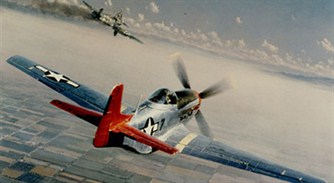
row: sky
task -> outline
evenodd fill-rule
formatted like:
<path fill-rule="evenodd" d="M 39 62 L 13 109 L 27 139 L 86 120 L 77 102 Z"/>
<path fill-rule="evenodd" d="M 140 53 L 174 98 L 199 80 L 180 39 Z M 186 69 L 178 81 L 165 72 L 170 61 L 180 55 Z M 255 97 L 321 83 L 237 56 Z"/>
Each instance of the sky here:
<path fill-rule="evenodd" d="M 311 1 L 291 0 L 276 1 L 258 0 L 214 0 L 210 1 L 200 0 L 184 0 L 168 1 L 158 0 L 154 1 L 150 0 L 135 1 L 131 0 L 85 0 L 96 9 L 103 7 L 106 13 L 113 14 L 121 9 L 124 13 L 124 20 L 129 25 L 132 32 L 140 37 L 148 37 L 171 42 L 177 45 L 193 47 L 227 57 L 263 65 L 271 66 L 280 71 L 333 79 L 334 49 L 334 1 L 328 0 Z M 55 4 L 63 4 L 71 7 L 65 11 L 77 9 L 88 11 L 80 0 L 31 0 L 27 1 L 19 0 L 8 0 L 28 4 L 32 2 L 34 7 L 50 11 L 54 11 Z M 53 13 L 63 13 L 58 11 Z"/>
<path fill-rule="evenodd" d="M 127 15 L 128 21 L 134 26 L 133 31 L 138 32 L 152 36 L 153 35 L 178 43 L 183 43 L 197 47 L 206 50 L 210 50 L 225 56 L 230 56 L 244 60 L 278 66 L 306 73 L 329 77 L 332 76 L 334 45 L 334 2 L 330 0 L 310 1 L 290 1 L 286 0 L 280 1 L 252 0 L 248 1 L 244 0 L 226 1 L 181 0 L 177 1 L 118 1 L 114 0 L 110 1 L 87 1 L 98 7 L 107 7 L 107 11 L 116 11 L 122 9 Z"/>
<path fill-rule="evenodd" d="M 282 45 L 286 42 L 299 42 L 298 46 L 305 50 L 304 56 L 311 57 L 310 51 L 315 50 L 326 59 L 332 59 L 333 39 L 325 19 L 325 15 L 311 18 L 312 30 L 318 30 L 311 34 L 313 38 L 297 39 L 287 34 L 279 39 L 261 34 L 255 38 L 256 30 L 262 30 L 258 24 L 247 34 L 235 33 L 238 26 L 251 25 L 251 14 L 258 16 L 257 12 L 249 13 L 233 10 L 233 7 L 241 7 L 229 1 L 224 1 L 224 11 L 219 11 L 224 17 L 225 24 L 231 24 L 229 29 L 217 23 L 217 28 L 197 24 L 182 20 L 177 14 L 195 19 L 191 14 L 202 15 L 201 2 L 188 5 L 196 8 L 180 8 L 184 6 L 169 5 L 162 1 L 129 2 L 113 1 L 106 5 L 104 1 L 92 3 L 97 7 L 104 6 L 116 11 L 120 7 L 129 14 L 125 17 L 133 33 L 145 42 L 143 45 L 121 36 L 112 36 L 109 29 L 92 21 L 83 21 L 72 17 L 79 16 L 83 7 L 75 0 L 57 2 L 74 4 L 80 8 L 70 8 L 71 16 L 65 20 L 42 13 L 23 12 L 1 7 L 1 43 L 0 55 L 2 61 L 15 54 L 20 54 L 50 68 L 57 70 L 71 78 L 108 95 L 113 85 L 121 82 L 125 84 L 125 99 L 135 105 L 141 94 L 144 98 L 159 87 L 167 87 L 171 89 L 180 89 L 181 85 L 174 73 L 168 58 L 178 52 L 183 56 L 191 83 L 194 89 L 203 90 L 221 78 L 232 77 L 234 88 L 212 99 L 204 100 L 201 109 L 214 132 L 216 139 L 231 146 L 279 163 L 326 179 L 334 182 L 333 167 L 333 84 L 329 87 L 304 81 L 305 77 L 301 77 L 297 80 L 276 73 L 253 64 L 270 65 L 283 71 L 287 70 L 331 78 L 331 69 L 326 71 L 326 62 L 322 60 L 325 72 L 314 67 L 322 62 L 312 58 L 313 65 L 307 65 L 307 60 L 302 59 L 297 65 L 293 65 L 293 59 L 286 58 L 286 52 L 299 58 L 298 54 Z M 0 62 L 1 79 L 12 79 L 13 83 L 17 80 L 26 82 L 37 83 L 31 86 L 40 86 L 40 84 L 10 66 L 4 62 Z M 67 11 L 59 6 L 52 6 L 58 16 Z M 272 15 L 272 11 L 266 10 L 267 17 L 272 16 L 271 20 L 276 23 L 279 18 Z M 269 26 L 264 27 L 269 31 L 279 32 L 280 26 L 275 24 L 276 28 Z M 209 14 L 205 14 L 209 22 L 217 22 L 218 17 L 210 19 Z M 188 126 L 192 130 L 198 130 L 194 121 Z M 173 13 L 166 13 L 170 6 L 177 7 Z M 263 3 L 255 3 L 254 8 L 260 9 Z M 41 92 L 52 92 L 41 86 Z M 312 50 L 306 48 L 309 43 L 313 45 Z M 306 32 L 301 25 L 297 30 Z M 41 6 L 45 12 L 49 6 Z M 307 12 L 296 7 L 296 11 Z M 298 19 L 300 15 L 296 14 L 293 19 Z M 327 1 L 327 7 L 333 4 Z M 291 7 L 284 4 L 279 7 Z M 237 61 L 241 59 L 250 63 Z M 318 23 L 315 19 L 322 20 Z M 60 96 L 54 93 L 54 97 Z"/>

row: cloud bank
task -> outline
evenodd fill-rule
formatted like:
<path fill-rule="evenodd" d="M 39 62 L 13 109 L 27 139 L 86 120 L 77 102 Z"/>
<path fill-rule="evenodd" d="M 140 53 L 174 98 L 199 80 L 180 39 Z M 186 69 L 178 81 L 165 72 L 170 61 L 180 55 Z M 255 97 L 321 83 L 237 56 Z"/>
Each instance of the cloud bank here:
<path fill-rule="evenodd" d="M 249 62 L 258 63 L 271 66 L 275 66 L 276 68 L 283 69 L 304 74 L 308 74 L 332 78 L 332 72 L 333 58 L 331 57 L 326 60 L 315 61 L 310 58 L 302 58 L 298 55 L 296 56 L 284 52 L 277 46 L 266 39 L 258 46 L 249 47 L 247 42 L 243 38 L 239 39 L 228 39 L 224 38 L 215 31 L 204 32 L 199 29 L 195 30 L 186 30 L 177 26 L 172 22 L 154 22 L 145 17 L 145 13 L 138 13 L 140 14 L 124 17 L 125 22 L 130 25 L 131 31 L 139 35 L 151 37 L 182 45 L 193 47 L 219 55 L 233 58 Z M 48 13 L 63 16 L 71 17 L 89 18 L 89 10 L 78 0 L 55 0 L 51 1 L 37 0 L 33 0 L 31 5 L 24 5 L 44 13 Z M 334 53 L 334 48 L 332 43 L 328 38 L 323 38 L 323 40 L 317 42 L 321 48 L 330 53 Z M 146 8 L 149 12 L 159 13 L 159 8 L 155 2 L 151 2 Z M 239 16 L 234 19 L 237 24 L 241 24 L 243 22 Z M 130 9 L 127 8 L 126 13 L 130 15 Z M 306 52 L 302 50 L 301 52 L 304 57 Z"/>
<path fill-rule="evenodd" d="M 144 22 L 142 18 L 138 21 L 128 17 L 126 21 L 131 22 L 132 26 L 137 28 L 132 30 L 138 34 L 150 36 L 175 43 L 193 47 L 220 55 L 257 63 L 273 66 L 277 66 L 281 68 L 306 74 L 310 74 L 324 77 L 331 77 L 332 73 L 332 59 L 325 61 L 314 61 L 310 59 L 306 60 L 294 55 L 280 51 L 279 47 L 267 40 L 263 40 L 263 43 L 256 48 L 249 48 L 246 41 L 244 39 L 232 40 L 225 39 L 216 32 L 215 31 L 203 32 L 201 30 L 193 31 L 188 31 L 177 27 L 171 23 L 168 24 L 163 21 L 161 22 L 150 22 L 147 18 Z M 333 52 L 333 46 L 326 38 L 320 43 L 323 48 L 329 52 Z M 300 52 L 305 54 L 305 50 Z"/>

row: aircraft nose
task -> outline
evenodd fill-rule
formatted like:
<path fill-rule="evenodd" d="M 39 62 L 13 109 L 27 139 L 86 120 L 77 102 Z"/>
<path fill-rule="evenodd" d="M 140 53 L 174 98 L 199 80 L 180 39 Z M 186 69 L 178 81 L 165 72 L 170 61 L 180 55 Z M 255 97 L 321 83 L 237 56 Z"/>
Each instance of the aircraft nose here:
<path fill-rule="evenodd" d="M 198 110 L 201 104 L 202 100 L 201 96 L 200 98 L 200 93 L 199 93 L 196 91 L 193 92 L 196 94 L 196 95 L 198 99 L 198 103 L 195 107 L 195 110 Z"/>

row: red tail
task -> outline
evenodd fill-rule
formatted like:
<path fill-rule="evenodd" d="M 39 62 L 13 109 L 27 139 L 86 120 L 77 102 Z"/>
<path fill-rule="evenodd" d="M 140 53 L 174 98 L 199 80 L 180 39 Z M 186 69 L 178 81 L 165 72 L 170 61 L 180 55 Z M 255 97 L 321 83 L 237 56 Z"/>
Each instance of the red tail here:
<path fill-rule="evenodd" d="M 146 134 L 135 128 L 131 126 L 126 124 L 132 119 L 132 115 L 121 114 L 121 105 L 123 90 L 123 84 L 119 84 L 113 88 L 103 115 L 77 106 L 56 100 L 52 101 L 51 104 L 83 119 L 97 126 L 98 126 L 94 137 L 93 144 L 96 147 L 104 147 L 108 145 L 109 139 L 109 132 L 117 133 L 121 133 L 125 135 L 133 138 L 140 142 L 159 150 L 172 154 L 173 154 L 179 150 L 156 138 Z"/>
<path fill-rule="evenodd" d="M 131 119 L 132 115 L 126 115 L 121 113 L 121 105 L 123 90 L 123 84 L 119 84 L 114 87 L 109 98 L 104 114 L 97 129 L 93 143 L 95 147 L 102 147 L 107 145 L 109 140 L 109 131 L 111 131 L 116 132 L 114 133 L 120 132 L 117 127 L 126 123 Z"/>

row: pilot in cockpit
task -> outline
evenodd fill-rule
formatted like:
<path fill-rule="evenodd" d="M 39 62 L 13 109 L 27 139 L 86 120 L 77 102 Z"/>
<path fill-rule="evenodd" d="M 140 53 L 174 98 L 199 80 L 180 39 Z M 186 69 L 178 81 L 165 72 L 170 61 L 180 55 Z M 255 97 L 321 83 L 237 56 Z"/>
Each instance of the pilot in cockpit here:
<path fill-rule="evenodd" d="M 177 103 L 177 99 L 175 94 L 174 92 L 164 88 L 156 91 L 149 97 L 149 100 L 155 103 L 164 104 L 175 104 Z"/>

